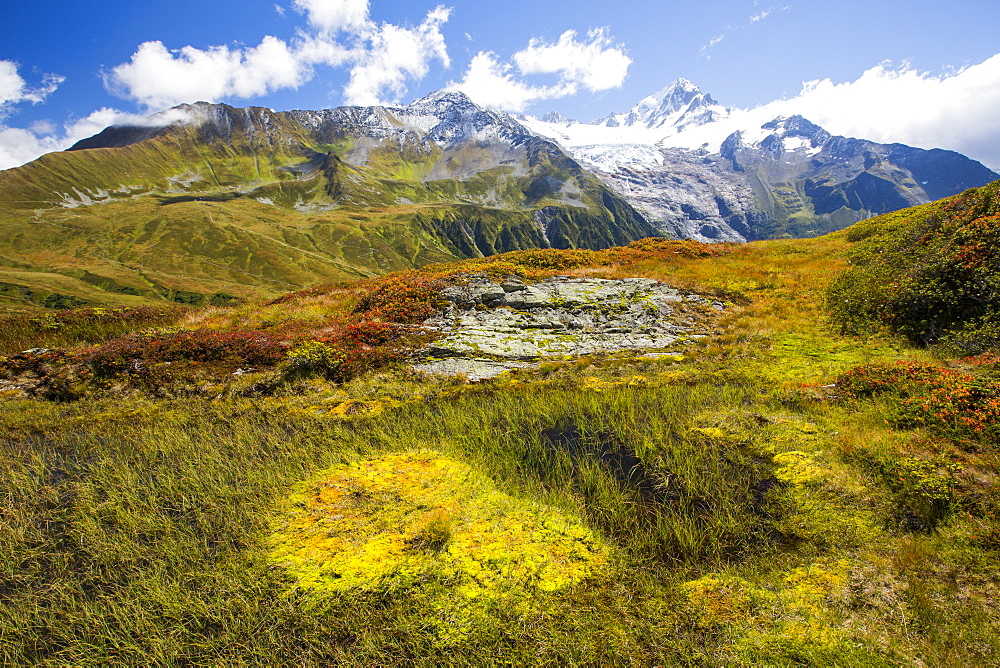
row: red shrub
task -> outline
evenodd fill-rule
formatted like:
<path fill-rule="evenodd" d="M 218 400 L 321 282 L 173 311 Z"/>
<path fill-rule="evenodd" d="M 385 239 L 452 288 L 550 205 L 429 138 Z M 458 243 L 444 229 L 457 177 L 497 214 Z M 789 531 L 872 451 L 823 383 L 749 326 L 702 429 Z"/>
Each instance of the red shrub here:
<path fill-rule="evenodd" d="M 1000 384 L 944 368 L 922 363 L 898 362 L 892 365 L 875 363 L 861 366 L 840 376 L 837 381 L 838 388 L 847 397 L 858 399 L 882 395 L 893 395 L 897 398 L 891 418 L 897 425 L 906 427 L 923 426 L 958 439 L 988 437 L 993 440 L 1000 436 Z"/>
<path fill-rule="evenodd" d="M 91 365 L 98 376 L 106 376 L 128 371 L 136 371 L 143 367 L 135 362 L 149 363 L 166 362 L 236 362 L 253 366 L 271 366 L 281 361 L 285 353 L 285 347 L 268 332 L 225 331 L 203 330 L 185 330 L 157 335 L 132 335 L 113 340 L 91 351 L 85 358 Z"/>
<path fill-rule="evenodd" d="M 396 342 L 407 329 L 395 323 L 367 320 L 341 326 L 332 334 L 326 337 L 325 341 L 333 345 L 337 345 L 341 347 L 377 347 Z"/>
<path fill-rule="evenodd" d="M 354 314 L 362 315 L 369 319 L 400 323 L 413 323 L 423 321 L 443 305 L 440 294 L 446 284 L 439 276 L 425 274 L 418 271 L 408 271 L 389 275 L 372 281 L 371 285 L 362 296 L 354 310 Z"/>

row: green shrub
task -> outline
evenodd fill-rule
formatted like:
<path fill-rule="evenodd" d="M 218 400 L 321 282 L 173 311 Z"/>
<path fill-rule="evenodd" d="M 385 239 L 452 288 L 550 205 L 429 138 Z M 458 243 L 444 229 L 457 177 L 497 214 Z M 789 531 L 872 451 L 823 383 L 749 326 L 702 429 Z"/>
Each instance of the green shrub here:
<path fill-rule="evenodd" d="M 833 282 L 828 293 L 828 300 L 834 319 L 844 331 L 857 333 L 884 328 L 921 345 L 943 344 L 966 354 L 977 354 L 1000 346 L 1000 185 L 1000 181 L 947 200 L 886 215 L 859 224 L 847 237 L 856 243 L 849 256 L 852 266 Z"/>
<path fill-rule="evenodd" d="M 328 378 L 332 378 L 336 376 L 347 357 L 344 352 L 331 347 L 319 341 L 307 341 L 300 344 L 291 349 L 282 365 L 284 371 L 289 375 L 296 376 L 322 375 Z"/>

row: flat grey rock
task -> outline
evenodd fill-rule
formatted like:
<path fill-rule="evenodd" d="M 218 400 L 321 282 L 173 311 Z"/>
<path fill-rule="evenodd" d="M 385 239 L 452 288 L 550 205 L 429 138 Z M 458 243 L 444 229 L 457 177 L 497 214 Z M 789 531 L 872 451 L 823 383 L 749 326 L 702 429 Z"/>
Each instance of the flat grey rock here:
<path fill-rule="evenodd" d="M 683 294 L 674 288 L 651 279 L 633 278 L 621 280 L 556 276 L 529 285 L 514 275 L 495 281 L 483 275 L 468 275 L 461 284 L 451 286 L 442 293 L 448 304 L 442 312 L 426 320 L 424 326 L 445 335 L 418 353 L 414 368 L 432 373 L 465 374 L 472 380 L 491 377 L 509 369 L 530 366 L 529 362 L 545 358 L 574 356 L 630 350 L 661 350 L 695 336 L 688 317 L 675 317 L 675 305 L 687 303 L 722 309 L 723 305 L 696 294 Z"/>
<path fill-rule="evenodd" d="M 523 363 L 506 361 L 502 362 L 491 360 L 464 358 L 447 358 L 449 359 L 431 360 L 414 365 L 413 368 L 424 373 L 450 375 L 448 376 L 464 375 L 471 381 L 477 381 L 495 377 L 507 371 L 532 365 Z"/>

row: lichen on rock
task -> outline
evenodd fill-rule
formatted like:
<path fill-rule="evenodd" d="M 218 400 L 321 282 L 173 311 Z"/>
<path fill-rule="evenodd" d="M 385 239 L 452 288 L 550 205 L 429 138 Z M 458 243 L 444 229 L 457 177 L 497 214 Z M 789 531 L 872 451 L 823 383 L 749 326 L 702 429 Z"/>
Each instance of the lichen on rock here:
<path fill-rule="evenodd" d="M 726 307 L 696 294 L 685 294 L 670 286 L 645 278 L 607 279 L 554 276 L 530 285 L 515 275 L 495 280 L 485 275 L 469 275 L 465 281 L 446 289 L 442 295 L 448 304 L 441 313 L 426 320 L 424 326 L 443 335 L 422 352 L 423 358 L 417 360 L 416 368 L 431 373 L 466 373 L 471 377 L 484 378 L 537 359 L 634 350 L 660 350 L 681 344 L 698 335 L 696 320 L 712 319 L 710 315 Z"/>

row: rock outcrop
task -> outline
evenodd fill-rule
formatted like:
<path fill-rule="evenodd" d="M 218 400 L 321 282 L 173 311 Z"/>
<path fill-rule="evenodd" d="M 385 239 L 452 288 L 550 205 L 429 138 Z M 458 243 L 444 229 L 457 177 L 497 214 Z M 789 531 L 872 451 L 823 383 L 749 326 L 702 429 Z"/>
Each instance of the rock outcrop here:
<path fill-rule="evenodd" d="M 424 326 L 444 335 L 421 352 L 414 366 L 419 370 L 435 373 L 466 374 L 473 381 L 496 375 L 506 370 L 530 365 L 536 360 L 622 351 L 660 351 L 681 346 L 700 336 L 725 305 L 700 295 L 683 293 L 673 287 L 645 278 L 614 279 L 554 277 L 530 284 L 513 275 L 497 281 L 481 275 L 472 275 L 465 283 L 446 289 L 443 295 L 449 304 L 441 313 L 427 320 Z"/>

